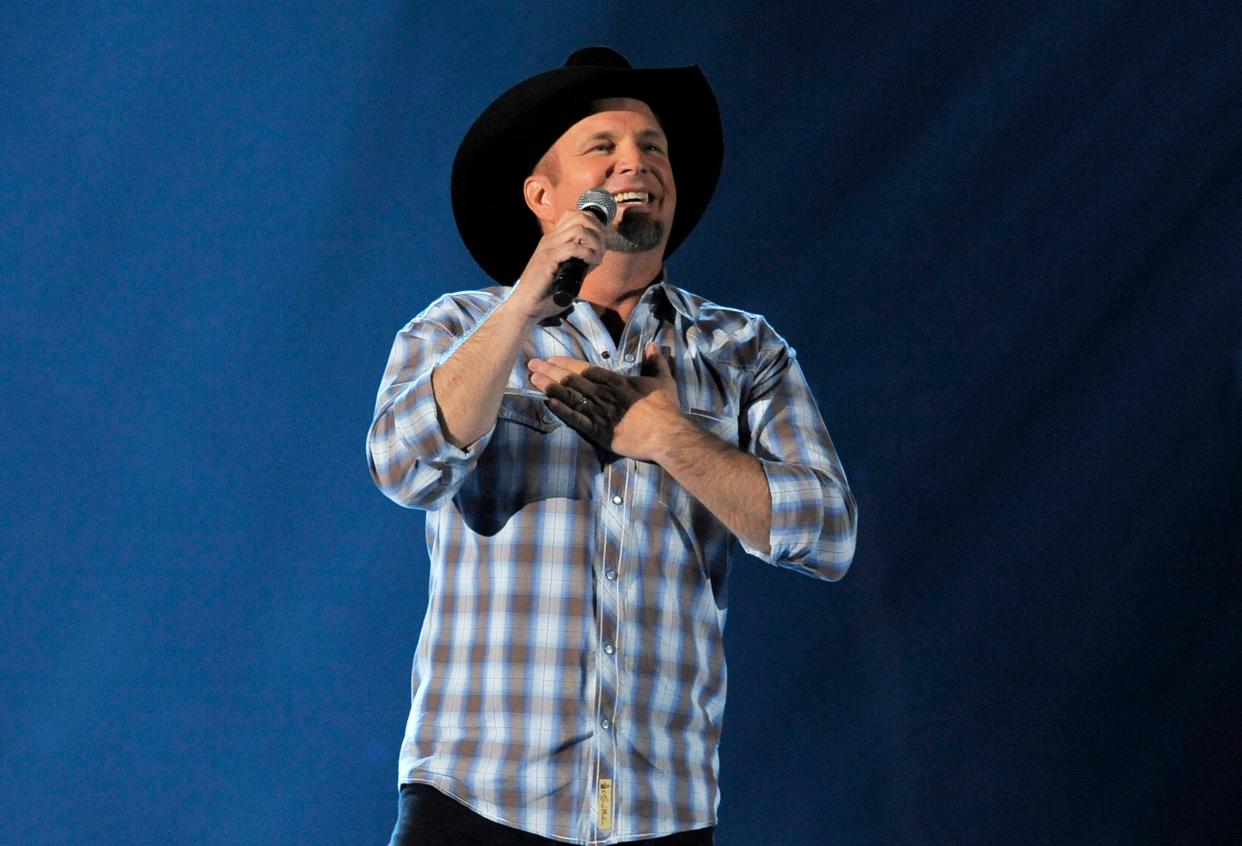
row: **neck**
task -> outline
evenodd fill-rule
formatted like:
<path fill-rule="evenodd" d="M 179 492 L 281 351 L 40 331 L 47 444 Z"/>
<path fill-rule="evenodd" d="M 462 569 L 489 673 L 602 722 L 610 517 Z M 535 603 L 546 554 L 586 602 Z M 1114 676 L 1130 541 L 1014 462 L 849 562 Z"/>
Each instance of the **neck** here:
<path fill-rule="evenodd" d="M 613 312 L 623 325 L 627 322 L 632 311 L 645 290 L 659 277 L 662 269 L 663 248 L 639 253 L 624 253 L 609 251 L 605 253 L 604 260 L 585 277 L 580 296 L 592 304 L 601 315 Z"/>

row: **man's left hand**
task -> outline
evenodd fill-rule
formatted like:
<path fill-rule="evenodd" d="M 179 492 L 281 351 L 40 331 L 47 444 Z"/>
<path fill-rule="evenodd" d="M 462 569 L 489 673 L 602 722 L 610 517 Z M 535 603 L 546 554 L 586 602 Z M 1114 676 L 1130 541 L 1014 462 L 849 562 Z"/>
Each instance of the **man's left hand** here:
<path fill-rule="evenodd" d="M 558 356 L 547 359 L 533 359 L 528 363 L 532 386 L 548 395 L 548 408 L 559 418 L 591 441 L 622 456 L 640 460 L 655 461 L 671 430 L 686 422 L 680 411 L 676 386 L 667 361 L 656 344 L 652 343 L 646 347 L 640 375 L 628 377 L 581 360 Z"/>

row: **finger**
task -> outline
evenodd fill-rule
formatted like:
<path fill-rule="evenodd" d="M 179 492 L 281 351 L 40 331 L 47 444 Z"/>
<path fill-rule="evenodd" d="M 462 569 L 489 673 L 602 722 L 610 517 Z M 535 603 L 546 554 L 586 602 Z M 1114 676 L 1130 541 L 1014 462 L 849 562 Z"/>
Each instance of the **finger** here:
<path fill-rule="evenodd" d="M 592 213 L 580 210 L 570 209 L 563 212 L 554 226 L 554 229 L 571 225 L 577 223 L 596 228 L 602 231 L 604 224 Z"/>
<path fill-rule="evenodd" d="M 581 397 L 586 397 L 592 401 L 606 405 L 612 403 L 614 391 L 611 383 L 595 381 L 589 378 L 590 370 L 582 374 L 553 365 L 545 360 L 536 365 L 533 359 L 530 367 L 532 374 L 530 378 L 533 386 L 551 396 L 553 386 L 567 386 L 576 393 L 566 401 L 571 404 Z"/>
<path fill-rule="evenodd" d="M 585 414 L 585 408 L 592 401 L 582 393 L 571 387 L 558 383 L 553 382 L 544 389 L 546 396 L 556 400 L 580 414 Z"/>
<path fill-rule="evenodd" d="M 578 258 L 593 266 L 602 261 L 604 250 L 602 234 L 576 221 L 569 221 L 568 225 L 556 228 L 543 237 L 539 251 L 550 261 L 559 265 L 570 258 Z"/>
<path fill-rule="evenodd" d="M 583 374 L 593 366 L 588 362 L 583 360 L 562 356 L 553 356 L 545 360 L 553 366 L 565 371 L 579 374 Z"/>
<path fill-rule="evenodd" d="M 554 356 L 546 360 L 557 366 L 583 376 L 593 382 L 603 385 L 616 386 L 625 383 L 625 377 L 605 368 L 590 364 L 581 360 L 560 356 Z"/>
<path fill-rule="evenodd" d="M 570 388 L 593 402 L 607 403 L 611 393 L 608 389 L 608 385 L 599 383 L 591 378 L 591 371 L 580 374 L 571 372 L 560 380 L 560 384 Z"/>
<path fill-rule="evenodd" d="M 536 373 L 532 372 L 530 376 L 530 382 L 533 387 L 538 390 L 546 393 L 546 389 L 551 385 L 556 383 L 546 376 L 540 373 Z"/>
<path fill-rule="evenodd" d="M 549 397 L 545 402 L 546 407 L 557 417 L 572 428 L 585 434 L 591 425 L 590 419 L 585 415 L 575 410 L 570 406 L 555 398 Z"/>
<path fill-rule="evenodd" d="M 567 385 L 553 383 L 545 392 L 550 399 L 554 399 L 589 422 L 590 429 L 597 434 L 611 429 L 613 422 L 610 412 L 615 409 L 615 403 L 611 403 L 608 398 L 602 398 Z"/>
<path fill-rule="evenodd" d="M 546 406 L 556 417 L 591 441 L 607 448 L 608 444 L 601 438 L 601 431 L 590 417 L 555 398 L 549 397 L 545 402 Z"/>
<path fill-rule="evenodd" d="M 583 237 L 579 237 L 552 244 L 548 249 L 547 257 L 558 265 L 571 258 L 579 258 L 591 266 L 599 264 L 603 257 L 604 249 L 602 243 Z"/>
<path fill-rule="evenodd" d="M 575 222 L 560 231 L 553 233 L 549 241 L 553 243 L 580 243 L 592 246 L 601 244 L 603 240 L 603 232 L 594 229 Z"/>
<path fill-rule="evenodd" d="M 592 216 L 585 213 L 567 212 L 557 223 L 549 234 L 550 240 L 555 242 L 576 241 L 580 240 L 592 243 L 602 243 L 604 235 L 604 226 Z"/>
<path fill-rule="evenodd" d="M 534 374 L 540 375 L 553 381 L 562 382 L 570 375 L 574 375 L 576 371 L 563 365 L 574 360 L 561 357 L 555 357 L 551 359 L 531 359 L 528 364 L 528 369 Z"/>

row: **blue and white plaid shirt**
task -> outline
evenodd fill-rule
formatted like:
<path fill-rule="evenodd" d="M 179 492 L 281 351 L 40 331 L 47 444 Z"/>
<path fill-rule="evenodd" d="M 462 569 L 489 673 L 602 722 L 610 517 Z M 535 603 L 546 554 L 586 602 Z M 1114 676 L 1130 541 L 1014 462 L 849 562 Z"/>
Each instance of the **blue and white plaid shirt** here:
<path fill-rule="evenodd" d="M 646 344 L 652 340 L 669 351 L 683 411 L 707 430 L 757 456 L 767 476 L 772 502 L 770 552 L 746 551 L 768 562 L 832 581 L 843 576 L 854 554 L 856 513 L 853 495 L 793 351 L 760 316 L 718 306 L 661 281 L 645 292 L 616 344 L 589 304 L 579 299 L 564 320 L 538 326 L 519 352 L 493 429 L 465 451 L 445 442 L 431 388 L 432 369 L 508 295 L 505 287 L 443 296 L 398 333 L 381 385 L 368 441 L 371 472 L 382 492 L 404 506 L 425 509 L 430 563 L 429 603 L 413 663 L 412 704 L 399 762 L 399 782 L 427 782 L 491 820 L 558 840 L 583 844 L 651 838 L 716 824 L 718 745 L 725 703 L 726 669 L 723 647 L 731 533 L 660 467 L 601 451 L 553 416 L 528 381 L 527 360 L 562 354 L 625 374 L 636 374 Z"/>

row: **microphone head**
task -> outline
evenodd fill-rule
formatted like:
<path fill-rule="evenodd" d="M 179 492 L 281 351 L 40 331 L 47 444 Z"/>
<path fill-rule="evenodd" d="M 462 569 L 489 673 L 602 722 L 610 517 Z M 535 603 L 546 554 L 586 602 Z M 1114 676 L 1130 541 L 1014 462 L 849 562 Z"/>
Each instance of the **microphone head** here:
<path fill-rule="evenodd" d="M 616 203 L 611 193 L 602 188 L 588 189 L 581 195 L 577 205 L 579 210 L 592 212 L 605 226 L 610 225 L 616 215 L 617 209 Z"/>

